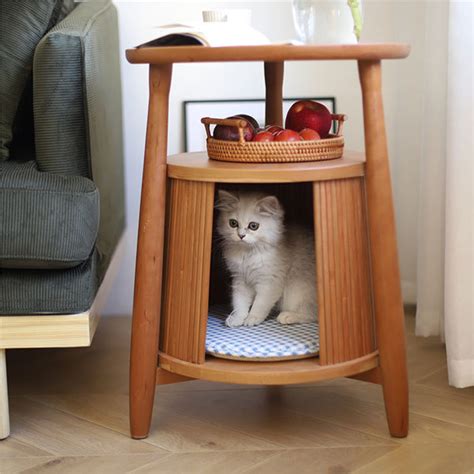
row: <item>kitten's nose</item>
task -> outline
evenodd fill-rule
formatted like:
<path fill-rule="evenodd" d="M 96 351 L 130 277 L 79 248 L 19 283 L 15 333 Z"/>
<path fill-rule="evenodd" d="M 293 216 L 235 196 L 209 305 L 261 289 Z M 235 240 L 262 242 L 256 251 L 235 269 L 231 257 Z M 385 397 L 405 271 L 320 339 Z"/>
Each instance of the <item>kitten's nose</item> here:
<path fill-rule="evenodd" d="M 238 235 L 241 240 L 245 238 L 244 237 L 247 235 L 244 233 L 238 232 Z"/>

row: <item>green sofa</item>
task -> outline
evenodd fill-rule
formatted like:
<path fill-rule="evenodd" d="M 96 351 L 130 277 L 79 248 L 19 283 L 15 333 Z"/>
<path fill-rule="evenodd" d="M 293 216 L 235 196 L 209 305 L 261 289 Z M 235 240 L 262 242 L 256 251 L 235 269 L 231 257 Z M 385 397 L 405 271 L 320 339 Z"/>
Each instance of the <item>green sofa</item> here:
<path fill-rule="evenodd" d="M 117 16 L 115 8 L 109 1 L 80 3 L 52 0 L 37 2 L 7 0 L 2 6 L 3 27 L 12 31 L 11 36 L 2 34 L 0 56 L 2 63 L 0 100 L 2 109 L 0 152 L 0 315 L 13 315 L 59 313 L 80 313 L 90 308 L 125 225 L 124 200 L 120 73 Z M 24 38 L 18 36 L 21 26 L 31 49 L 19 55 L 18 49 L 27 49 Z M 42 37 L 38 17 L 41 13 L 47 30 Z M 59 22 L 50 28 L 55 7 Z M 23 68 L 18 75 L 18 55 L 23 62 Z M 45 12 L 37 13 L 38 4 L 43 5 Z M 24 17 L 29 15 L 33 17 L 26 26 Z M 22 82 L 20 86 L 13 85 L 13 78 Z M 31 33 L 31 23 L 40 31 Z M 10 18 L 4 16 L 10 9 Z"/>
<path fill-rule="evenodd" d="M 76 3 L 72 0 L 2 0 L 0 16 L 0 368 L 0 440 L 10 433 L 9 422 L 6 365 L 6 350 L 14 348 L 75 347 L 90 345 L 97 325 L 100 307 L 105 301 L 117 263 L 119 243 L 125 227 L 121 95 L 117 12 L 110 0 Z"/>

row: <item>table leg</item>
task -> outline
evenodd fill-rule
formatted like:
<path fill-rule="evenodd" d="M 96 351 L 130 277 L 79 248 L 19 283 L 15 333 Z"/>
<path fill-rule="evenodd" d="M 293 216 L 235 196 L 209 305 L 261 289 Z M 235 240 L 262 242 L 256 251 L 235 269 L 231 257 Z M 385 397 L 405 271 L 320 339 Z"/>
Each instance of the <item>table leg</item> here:
<path fill-rule="evenodd" d="M 284 62 L 264 62 L 264 71 L 266 91 L 266 112 L 265 117 L 266 125 L 274 125 L 283 126 L 283 104 L 282 100 L 284 69 Z"/>
<path fill-rule="evenodd" d="M 365 135 L 367 200 L 375 316 L 377 344 L 379 349 L 383 389 L 387 419 L 391 435 L 397 437 L 406 437 L 408 430 L 408 382 L 407 377 L 405 333 L 396 237 L 396 230 L 384 119 L 381 85 L 381 61 L 359 61 L 359 74 L 361 85 L 363 102 Z"/>
<path fill-rule="evenodd" d="M 135 286 L 130 359 L 130 425 L 132 437 L 138 439 L 147 437 L 150 426 L 154 399 L 158 354 L 162 277 L 167 172 L 166 167 L 168 119 L 168 107 L 172 68 L 170 64 L 150 66 L 149 86 L 150 91 L 144 166 L 143 172 L 135 278 Z"/>

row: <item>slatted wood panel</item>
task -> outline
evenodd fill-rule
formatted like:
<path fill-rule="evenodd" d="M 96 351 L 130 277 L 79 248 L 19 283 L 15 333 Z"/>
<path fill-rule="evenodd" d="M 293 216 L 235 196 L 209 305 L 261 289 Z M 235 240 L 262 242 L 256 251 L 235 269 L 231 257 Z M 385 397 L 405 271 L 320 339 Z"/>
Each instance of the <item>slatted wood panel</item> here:
<path fill-rule="evenodd" d="M 205 351 L 205 341 L 208 307 L 214 192 L 214 183 L 183 181 L 171 179 L 170 184 L 166 252 L 166 270 L 164 288 L 161 342 L 162 351 L 178 359 L 195 363 L 204 363 Z"/>
<path fill-rule="evenodd" d="M 322 365 L 339 363 L 368 354 L 375 349 L 370 274 L 364 181 L 361 177 L 349 179 L 313 183 L 314 199 L 314 215 L 317 268 L 317 280 L 320 333 L 320 361 Z"/>

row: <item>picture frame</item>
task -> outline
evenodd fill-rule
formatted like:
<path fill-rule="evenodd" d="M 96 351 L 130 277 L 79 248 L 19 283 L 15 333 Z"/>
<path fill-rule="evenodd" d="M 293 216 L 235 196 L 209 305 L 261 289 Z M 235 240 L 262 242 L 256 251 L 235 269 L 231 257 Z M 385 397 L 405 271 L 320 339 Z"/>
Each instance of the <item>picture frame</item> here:
<path fill-rule="evenodd" d="M 253 116 L 262 125 L 265 120 L 265 99 L 217 99 L 215 100 L 189 100 L 183 102 L 184 130 L 184 148 L 185 152 L 201 151 L 206 150 L 206 134 L 205 129 L 200 121 L 202 117 L 206 117 L 225 118 L 236 114 L 243 113 Z M 287 98 L 283 99 L 283 116 L 285 117 L 288 110 L 295 101 L 302 100 L 311 100 L 323 103 L 332 113 L 336 113 L 336 98 L 331 96 L 326 97 Z"/>

